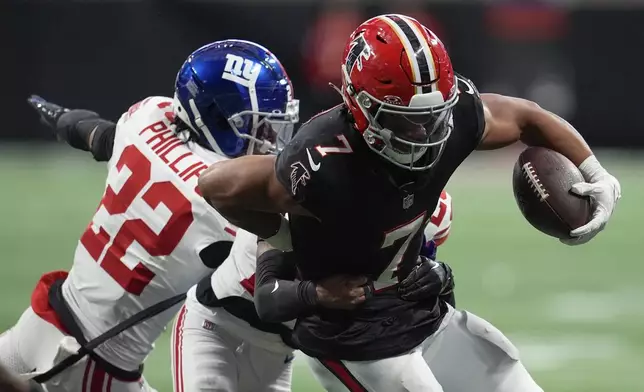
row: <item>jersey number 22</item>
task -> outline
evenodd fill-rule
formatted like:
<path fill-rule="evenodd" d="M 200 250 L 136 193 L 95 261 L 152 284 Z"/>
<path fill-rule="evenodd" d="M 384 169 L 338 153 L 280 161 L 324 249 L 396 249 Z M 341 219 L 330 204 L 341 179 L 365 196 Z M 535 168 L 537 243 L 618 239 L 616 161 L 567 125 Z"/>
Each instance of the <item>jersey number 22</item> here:
<path fill-rule="evenodd" d="M 137 198 L 141 198 L 150 208 L 155 209 L 162 203 L 170 211 L 171 215 L 158 235 L 140 218 L 129 219 L 125 221 L 114 236 L 110 237 L 103 227 L 99 227 L 98 233 L 93 232 L 92 222 L 82 236 L 80 241 L 94 260 L 127 292 L 138 296 L 156 275 L 139 260 L 132 269 L 122 261 L 127 250 L 135 241 L 152 257 L 166 256 L 171 254 L 177 246 L 193 221 L 191 203 L 171 181 L 154 182 L 141 194 L 142 190 L 151 182 L 151 161 L 133 145 L 129 145 L 123 151 L 116 165 L 116 169 L 122 171 L 126 166 L 131 173 L 118 192 L 109 184 L 98 208 L 104 207 L 110 215 L 124 214 Z"/>

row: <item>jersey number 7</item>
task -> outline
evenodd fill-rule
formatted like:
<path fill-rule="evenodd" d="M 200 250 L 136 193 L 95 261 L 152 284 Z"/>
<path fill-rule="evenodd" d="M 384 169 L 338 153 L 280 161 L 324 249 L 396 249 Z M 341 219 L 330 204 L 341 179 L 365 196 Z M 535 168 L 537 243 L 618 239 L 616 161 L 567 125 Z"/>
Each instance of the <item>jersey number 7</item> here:
<path fill-rule="evenodd" d="M 390 264 L 379 277 L 376 282 L 380 283 L 378 289 L 383 289 L 397 283 L 397 279 L 396 272 L 405 255 L 414 236 L 423 228 L 423 224 L 427 213 L 423 212 L 415 218 L 410 221 L 391 230 L 386 233 L 381 248 L 382 249 L 394 246 L 395 244 L 404 239 L 404 241 L 394 256 Z"/>
<path fill-rule="evenodd" d="M 103 207 L 111 215 L 124 214 L 139 196 L 152 210 L 162 204 L 172 213 L 158 235 L 140 218 L 128 219 L 123 223 L 116 234 L 112 237 L 99 225 L 97 234 L 91 227 L 95 225 L 92 221 L 80 239 L 80 241 L 94 260 L 127 292 L 139 296 L 156 275 L 138 259 L 132 269 L 122 261 L 128 249 L 135 241 L 152 257 L 165 256 L 172 254 L 193 221 L 192 207 L 190 202 L 175 185 L 168 181 L 154 182 L 142 193 L 151 180 L 151 161 L 133 145 L 129 145 L 123 151 L 116 165 L 116 169 L 120 172 L 127 168 L 130 174 L 118 191 L 114 191 L 113 184 L 108 185 L 99 207 Z"/>

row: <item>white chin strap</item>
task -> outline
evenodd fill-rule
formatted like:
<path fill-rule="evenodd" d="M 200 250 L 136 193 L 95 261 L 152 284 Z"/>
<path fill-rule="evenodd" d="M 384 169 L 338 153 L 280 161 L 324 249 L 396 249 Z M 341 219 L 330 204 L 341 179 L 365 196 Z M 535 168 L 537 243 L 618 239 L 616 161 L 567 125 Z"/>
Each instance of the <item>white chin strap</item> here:
<path fill-rule="evenodd" d="M 215 152 L 221 155 L 224 155 L 211 133 L 207 127 L 203 122 L 199 111 L 195 104 L 194 99 L 190 99 L 189 102 L 190 108 L 193 114 L 194 118 L 195 125 L 199 128 Z"/>

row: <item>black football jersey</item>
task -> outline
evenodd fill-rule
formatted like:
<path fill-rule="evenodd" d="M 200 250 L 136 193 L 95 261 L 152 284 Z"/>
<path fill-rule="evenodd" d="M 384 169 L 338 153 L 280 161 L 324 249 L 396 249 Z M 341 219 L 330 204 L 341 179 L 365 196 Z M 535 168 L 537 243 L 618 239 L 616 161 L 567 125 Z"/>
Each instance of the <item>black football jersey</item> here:
<path fill-rule="evenodd" d="M 349 360 L 372 360 L 401 354 L 415 347 L 435 331 L 447 308 L 438 299 L 421 303 L 404 301 L 397 297 L 395 285 L 416 263 L 422 245 L 423 229 L 433 213 L 442 191 L 454 171 L 477 146 L 484 131 L 484 118 L 482 102 L 473 84 L 465 79 L 459 79 L 460 98 L 453 112 L 454 129 L 436 166 L 424 172 L 413 172 L 396 167 L 373 152 L 355 129 L 345 106 L 340 105 L 320 114 L 301 126 L 294 138 L 278 157 L 276 164 L 277 177 L 299 203 L 316 217 L 290 216 L 290 222 L 294 253 L 301 279 L 317 280 L 336 274 L 364 275 L 372 279 L 377 290 L 375 295 L 358 308 L 351 311 L 320 309 L 313 315 L 299 319 L 294 330 L 294 340 L 301 350 L 310 356 Z"/>

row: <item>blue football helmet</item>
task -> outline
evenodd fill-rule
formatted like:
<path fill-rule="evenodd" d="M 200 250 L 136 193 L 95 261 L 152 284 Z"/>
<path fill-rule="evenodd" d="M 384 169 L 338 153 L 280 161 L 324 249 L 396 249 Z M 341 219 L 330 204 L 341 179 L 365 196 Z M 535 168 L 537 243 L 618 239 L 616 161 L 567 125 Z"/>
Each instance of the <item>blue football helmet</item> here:
<path fill-rule="evenodd" d="M 201 145 L 227 157 L 235 157 L 246 154 L 259 153 L 277 153 L 291 138 L 295 124 L 299 121 L 299 100 L 294 99 L 292 84 L 279 60 L 265 48 L 255 43 L 241 40 L 226 40 L 215 42 L 202 47 L 191 54 L 179 71 L 175 82 L 174 113 L 195 132 Z"/>

